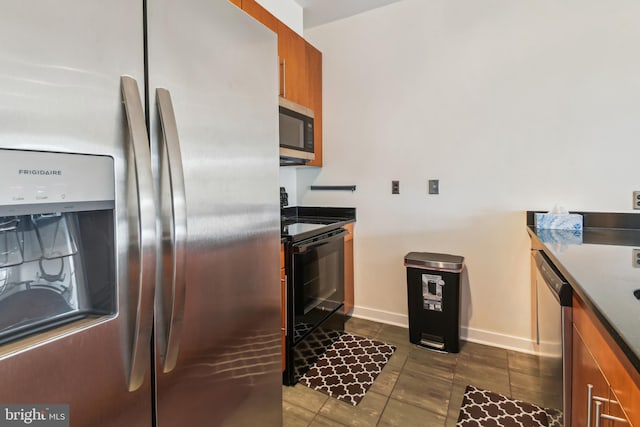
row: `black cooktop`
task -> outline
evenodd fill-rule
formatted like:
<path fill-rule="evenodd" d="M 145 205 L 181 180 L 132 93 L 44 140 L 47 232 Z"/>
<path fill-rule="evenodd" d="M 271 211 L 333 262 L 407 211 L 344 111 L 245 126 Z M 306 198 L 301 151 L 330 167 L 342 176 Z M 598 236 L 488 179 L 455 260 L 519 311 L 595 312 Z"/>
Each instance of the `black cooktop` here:
<path fill-rule="evenodd" d="M 336 218 L 329 219 L 307 218 L 296 217 L 294 218 L 286 218 L 281 221 L 281 237 L 286 238 L 294 242 L 296 242 L 314 237 L 323 234 L 341 227 L 350 221 Z"/>
<path fill-rule="evenodd" d="M 281 236 L 291 241 L 299 241 L 313 237 L 330 231 L 343 226 L 347 223 L 355 221 L 355 208 L 293 207 L 285 208 L 281 211 Z"/>
<path fill-rule="evenodd" d="M 316 231 L 326 228 L 327 224 L 308 223 L 302 222 L 295 222 L 288 224 L 283 224 L 282 227 L 281 234 L 284 235 L 295 236 L 300 234 L 305 233 Z"/>

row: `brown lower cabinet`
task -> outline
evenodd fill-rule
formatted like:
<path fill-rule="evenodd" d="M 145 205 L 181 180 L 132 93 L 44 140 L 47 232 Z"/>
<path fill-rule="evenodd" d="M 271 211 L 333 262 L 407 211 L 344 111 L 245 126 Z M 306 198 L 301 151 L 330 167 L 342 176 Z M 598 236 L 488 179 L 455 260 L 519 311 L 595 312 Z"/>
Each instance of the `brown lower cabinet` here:
<path fill-rule="evenodd" d="M 593 313 L 578 297 L 574 295 L 573 322 L 572 391 L 571 426 L 579 427 L 619 427 L 623 426 L 640 427 L 640 374 L 631 364 Z M 601 417 L 596 417 L 598 411 Z"/>
<path fill-rule="evenodd" d="M 354 260 L 353 241 L 354 223 L 350 223 L 343 226 L 349 233 L 345 236 L 344 243 L 344 306 L 345 314 L 349 314 L 352 312 L 354 305 Z"/>

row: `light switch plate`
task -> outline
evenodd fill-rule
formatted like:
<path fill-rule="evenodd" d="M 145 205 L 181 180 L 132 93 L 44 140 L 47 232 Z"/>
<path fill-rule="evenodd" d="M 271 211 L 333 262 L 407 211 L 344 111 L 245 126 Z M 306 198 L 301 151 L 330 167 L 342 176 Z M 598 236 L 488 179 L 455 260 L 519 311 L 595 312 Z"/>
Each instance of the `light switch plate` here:
<path fill-rule="evenodd" d="M 640 268 L 640 249 L 632 249 L 632 264 L 634 268 Z"/>
<path fill-rule="evenodd" d="M 428 190 L 429 194 L 439 194 L 439 180 L 435 179 L 432 179 L 428 181 Z"/>

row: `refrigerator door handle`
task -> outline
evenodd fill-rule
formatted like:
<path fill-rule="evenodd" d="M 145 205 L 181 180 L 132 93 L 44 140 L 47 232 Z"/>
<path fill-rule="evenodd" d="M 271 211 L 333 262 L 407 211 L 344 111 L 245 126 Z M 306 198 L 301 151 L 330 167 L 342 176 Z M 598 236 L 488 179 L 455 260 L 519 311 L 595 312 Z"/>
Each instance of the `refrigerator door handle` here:
<path fill-rule="evenodd" d="M 139 279 L 137 285 L 137 300 L 135 325 L 133 332 L 128 385 L 129 391 L 135 391 L 140 387 L 149 368 L 151 335 L 153 323 L 157 250 L 155 217 L 156 213 L 154 197 L 149 144 L 145 122 L 145 117 L 136 80 L 129 76 L 121 76 L 121 83 L 122 96 L 127 118 L 130 147 L 133 153 L 133 160 L 135 168 L 135 188 L 138 200 L 138 231 L 139 259 L 128 260 L 139 265 Z"/>
<path fill-rule="evenodd" d="M 160 282 L 162 287 L 159 291 L 160 296 L 171 294 L 171 300 L 168 305 L 169 315 L 166 337 L 162 370 L 166 373 L 171 371 L 175 368 L 178 356 L 180 337 L 183 323 L 186 286 L 185 268 L 186 260 L 187 223 L 186 201 L 183 166 L 177 125 L 170 93 L 166 88 L 156 88 L 156 99 L 166 154 L 170 190 L 171 214 L 171 239 L 172 255 L 171 259 L 173 273 L 168 281 L 165 273 Z M 170 281 L 170 293 L 162 292 Z M 164 323 L 166 319 L 159 319 Z"/>

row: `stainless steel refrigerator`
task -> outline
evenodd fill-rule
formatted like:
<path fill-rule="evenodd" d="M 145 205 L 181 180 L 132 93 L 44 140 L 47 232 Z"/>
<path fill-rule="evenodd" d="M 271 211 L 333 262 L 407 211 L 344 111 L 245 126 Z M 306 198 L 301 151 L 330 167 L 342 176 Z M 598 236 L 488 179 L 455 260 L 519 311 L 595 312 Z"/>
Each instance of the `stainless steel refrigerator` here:
<path fill-rule="evenodd" d="M 2 3 L 0 40 L 0 205 L 0 406 L 31 405 L 44 414 L 56 405 L 68 405 L 71 426 L 214 426 L 281 425 L 281 412 L 278 157 L 278 68 L 276 36 L 225 0 L 11 1 Z"/>

